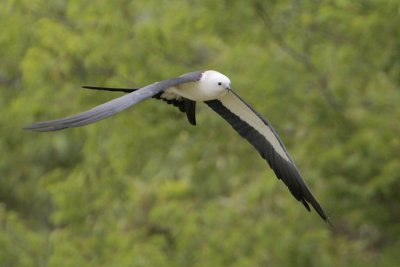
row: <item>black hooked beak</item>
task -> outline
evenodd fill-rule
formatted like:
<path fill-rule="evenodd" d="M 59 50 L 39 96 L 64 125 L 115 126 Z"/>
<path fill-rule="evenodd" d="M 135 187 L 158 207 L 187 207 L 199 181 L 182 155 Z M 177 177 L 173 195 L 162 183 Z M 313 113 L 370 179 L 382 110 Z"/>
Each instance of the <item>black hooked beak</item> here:
<path fill-rule="evenodd" d="M 230 85 L 228 85 L 224 88 L 229 92 L 231 89 Z"/>

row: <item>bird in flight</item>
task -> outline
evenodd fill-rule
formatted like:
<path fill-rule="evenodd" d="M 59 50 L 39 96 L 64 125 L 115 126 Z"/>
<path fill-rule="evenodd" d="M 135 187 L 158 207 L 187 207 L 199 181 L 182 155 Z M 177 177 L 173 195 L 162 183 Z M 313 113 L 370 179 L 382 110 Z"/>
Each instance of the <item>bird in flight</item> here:
<path fill-rule="evenodd" d="M 269 122 L 256 111 L 235 92 L 231 88 L 230 79 L 217 71 L 209 70 L 193 72 L 177 77 L 157 82 L 138 89 L 126 88 L 116 88 L 89 86 L 82 86 L 88 89 L 115 91 L 121 91 L 127 94 L 95 107 L 87 111 L 65 118 L 35 123 L 25 128 L 34 131 L 44 132 L 61 130 L 67 128 L 78 127 L 90 124 L 113 115 L 149 98 L 160 99 L 179 108 L 180 111 L 185 113 L 190 124 L 196 125 L 195 111 L 197 102 L 203 102 L 227 121 L 238 134 L 249 142 L 267 162 L 278 178 L 282 180 L 294 197 L 304 205 L 306 209 L 310 212 L 310 204 L 323 219 L 330 224 L 328 217 L 310 190 L 290 156 L 282 141 Z"/>

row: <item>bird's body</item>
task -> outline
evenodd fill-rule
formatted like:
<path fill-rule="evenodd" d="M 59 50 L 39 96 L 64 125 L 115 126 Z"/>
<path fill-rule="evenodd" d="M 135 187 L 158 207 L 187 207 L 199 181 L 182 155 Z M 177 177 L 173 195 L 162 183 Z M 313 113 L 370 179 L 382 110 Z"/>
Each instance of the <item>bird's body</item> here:
<path fill-rule="evenodd" d="M 175 99 L 181 97 L 194 101 L 206 101 L 220 98 L 227 93 L 230 88 L 230 82 L 229 78 L 222 74 L 213 70 L 209 70 L 204 72 L 201 77 L 199 81 L 192 82 L 180 84 L 166 89 L 161 96 L 167 99 Z"/>
<path fill-rule="evenodd" d="M 178 77 L 157 82 L 139 89 L 96 87 L 88 86 L 84 88 L 103 90 L 128 92 L 128 94 L 105 103 L 85 112 L 62 119 L 35 123 L 26 129 L 37 131 L 53 131 L 86 125 L 113 115 L 148 98 L 156 98 L 178 107 L 180 111 L 185 112 L 190 123 L 196 126 L 195 110 L 196 102 L 204 102 L 224 119 L 244 138 L 251 144 L 268 163 L 278 178 L 282 180 L 296 199 L 301 202 L 309 210 L 310 203 L 318 213 L 325 221 L 329 222 L 327 216 L 309 189 L 279 137 L 268 121 L 259 114 L 230 88 L 231 81 L 228 77 L 216 71 L 209 70 L 202 72 L 192 72 Z"/>
<path fill-rule="evenodd" d="M 188 120 L 192 125 L 196 125 L 195 108 L 196 110 L 196 102 L 201 101 L 206 101 L 220 98 L 230 90 L 230 82 L 229 78 L 222 74 L 212 70 L 201 72 L 201 76 L 196 80 L 192 82 L 183 83 L 167 88 L 162 92 L 154 96 L 163 100 L 170 104 L 178 106 L 180 110 L 186 113 Z M 181 75 L 184 77 L 193 73 Z M 96 88 L 100 90 L 105 88 Z"/>

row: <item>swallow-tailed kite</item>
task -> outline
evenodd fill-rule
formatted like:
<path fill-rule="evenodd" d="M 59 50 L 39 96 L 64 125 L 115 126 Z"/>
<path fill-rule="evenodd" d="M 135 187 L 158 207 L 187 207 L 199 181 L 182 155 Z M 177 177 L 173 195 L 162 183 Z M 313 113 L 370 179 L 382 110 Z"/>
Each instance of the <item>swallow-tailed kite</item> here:
<path fill-rule="evenodd" d="M 244 138 L 253 146 L 268 163 L 275 173 L 277 177 L 283 181 L 295 198 L 299 201 L 310 211 L 309 203 L 325 221 L 329 223 L 328 217 L 311 192 L 294 163 L 280 138 L 269 122 L 265 119 L 230 88 L 230 79 L 217 71 L 208 70 L 188 73 L 176 78 L 172 78 L 154 83 L 139 89 L 84 86 L 84 88 L 102 90 L 121 91 L 127 94 L 100 105 L 82 113 L 64 118 L 55 120 L 34 123 L 25 129 L 42 132 L 55 131 L 67 128 L 77 127 L 90 124 L 115 114 L 149 98 L 160 99 L 179 108 L 180 111 L 185 112 L 190 124 L 196 125 L 195 110 L 197 100 L 204 102 L 224 119 Z"/>

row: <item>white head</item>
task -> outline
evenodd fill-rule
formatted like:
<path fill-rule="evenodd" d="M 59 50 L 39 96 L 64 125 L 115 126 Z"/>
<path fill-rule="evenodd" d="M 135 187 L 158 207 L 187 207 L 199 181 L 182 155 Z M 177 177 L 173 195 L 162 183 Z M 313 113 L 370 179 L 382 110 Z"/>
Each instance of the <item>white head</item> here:
<path fill-rule="evenodd" d="M 221 73 L 211 70 L 209 70 L 204 72 L 200 80 L 201 85 L 202 83 L 203 90 L 207 91 L 208 93 L 212 94 L 213 98 L 216 98 L 223 95 L 229 91 L 230 89 L 230 79 Z"/>

